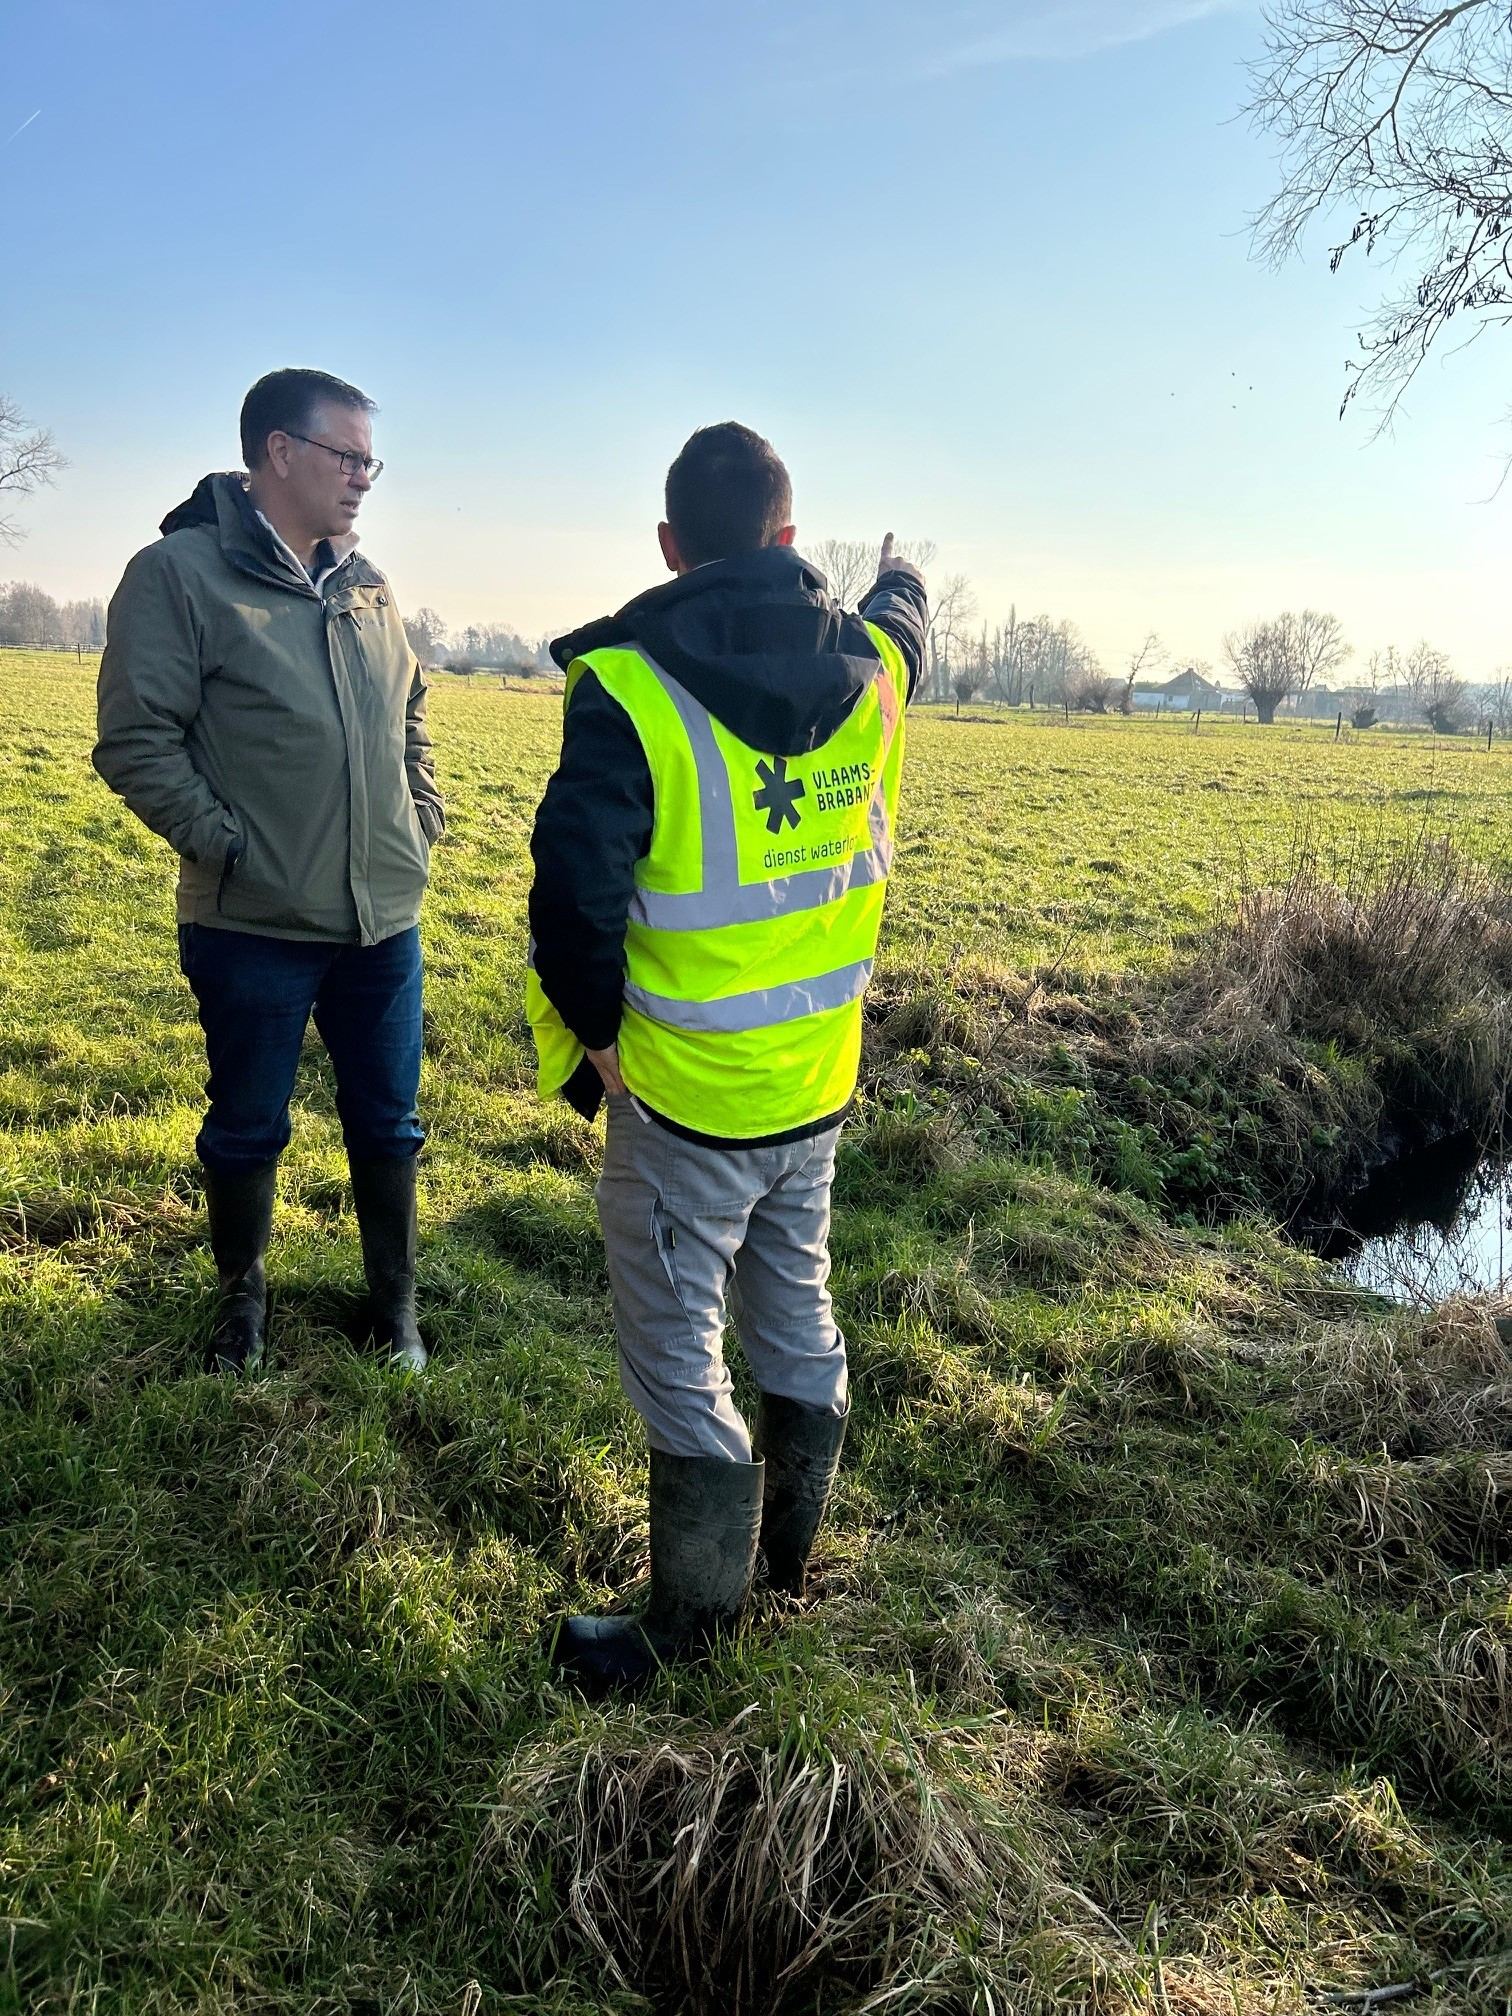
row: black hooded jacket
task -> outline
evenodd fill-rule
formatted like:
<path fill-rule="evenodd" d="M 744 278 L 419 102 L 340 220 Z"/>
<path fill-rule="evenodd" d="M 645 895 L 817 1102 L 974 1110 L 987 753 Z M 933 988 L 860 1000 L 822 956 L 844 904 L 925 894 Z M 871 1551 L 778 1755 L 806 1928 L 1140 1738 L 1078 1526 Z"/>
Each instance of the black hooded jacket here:
<path fill-rule="evenodd" d="M 878 655 L 861 619 L 874 623 L 896 642 L 907 664 L 911 698 L 924 664 L 928 604 L 921 575 L 907 563 L 896 563 L 876 583 L 858 616 L 843 612 L 830 596 L 823 576 L 790 548 L 774 547 L 700 567 L 636 598 L 620 611 L 552 643 L 553 656 L 562 668 L 594 649 L 637 645 L 747 745 L 773 756 L 806 754 L 833 736 L 877 672 Z M 654 819 L 653 780 L 631 719 L 589 671 L 580 678 L 567 709 L 561 759 L 540 806 L 532 840 L 535 877 L 528 905 L 537 976 L 548 999 L 586 1049 L 605 1049 L 616 1040 L 622 1009 L 625 939 L 636 865 L 649 849 Z M 586 1062 L 564 1093 L 589 1118 L 600 1100 L 598 1075 Z"/>

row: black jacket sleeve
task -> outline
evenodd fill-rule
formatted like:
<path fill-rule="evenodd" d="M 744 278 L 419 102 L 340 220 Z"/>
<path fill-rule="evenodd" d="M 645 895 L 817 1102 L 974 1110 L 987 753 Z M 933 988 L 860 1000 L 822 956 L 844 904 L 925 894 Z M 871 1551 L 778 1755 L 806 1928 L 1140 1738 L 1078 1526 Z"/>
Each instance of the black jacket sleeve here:
<path fill-rule="evenodd" d="M 908 697 L 911 702 L 924 670 L 927 653 L 928 621 L 928 598 L 922 574 L 911 563 L 896 560 L 880 577 L 859 611 L 864 620 L 877 624 L 899 646 L 908 670 Z"/>
<path fill-rule="evenodd" d="M 621 1018 L 625 937 L 637 863 L 650 847 L 654 810 L 652 779 L 640 740 L 627 714 L 588 671 L 575 686 L 566 712 L 561 759 L 539 807 L 531 843 L 535 874 L 528 903 L 535 967 L 542 989 L 573 1034 L 589 1049 L 603 1049 L 615 1042 Z M 582 1108 L 571 1084 L 566 1095 Z"/>

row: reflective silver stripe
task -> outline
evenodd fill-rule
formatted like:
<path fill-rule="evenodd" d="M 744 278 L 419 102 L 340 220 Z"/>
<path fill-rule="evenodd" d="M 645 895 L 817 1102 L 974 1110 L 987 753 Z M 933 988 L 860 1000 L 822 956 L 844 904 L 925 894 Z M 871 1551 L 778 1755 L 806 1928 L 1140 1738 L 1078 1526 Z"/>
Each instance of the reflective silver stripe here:
<path fill-rule="evenodd" d="M 632 921 L 654 928 L 677 930 L 709 929 L 728 924 L 766 921 L 822 907 L 857 889 L 884 881 L 891 869 L 891 837 L 883 777 L 879 774 L 869 813 L 870 851 L 858 853 L 847 862 L 747 885 L 740 880 L 738 840 L 728 770 L 705 709 L 639 646 L 639 655 L 667 694 L 689 738 L 699 787 L 704 884 L 700 890 L 673 894 L 636 889 L 629 913 Z M 883 728 L 883 771 L 900 714 L 886 665 L 875 675 Z"/>
<path fill-rule="evenodd" d="M 693 1001 L 658 995 L 628 982 L 624 990 L 625 1004 L 650 1019 L 671 1027 L 700 1032 L 742 1032 L 775 1026 L 801 1017 L 845 1006 L 863 995 L 872 973 L 873 960 L 867 959 L 834 970 L 815 979 L 730 995 L 707 1001 Z"/>
<path fill-rule="evenodd" d="M 869 825 L 874 848 L 886 858 L 890 869 L 891 847 L 890 824 L 883 780 L 879 778 L 870 808 Z"/>
<path fill-rule="evenodd" d="M 630 906 L 630 920 L 653 928 L 669 930 L 701 930 L 742 923 L 765 922 L 827 906 L 857 889 L 884 883 L 891 869 L 885 806 L 881 808 L 880 826 L 874 803 L 871 825 L 874 848 L 857 852 L 845 862 L 753 884 L 743 884 L 730 891 L 700 891 L 673 893 L 636 890 Z"/>
<path fill-rule="evenodd" d="M 703 889 L 727 888 L 739 885 L 738 845 L 733 805 L 730 796 L 728 770 L 714 735 L 709 714 L 679 683 L 644 652 L 639 653 L 671 701 L 688 736 L 693 753 L 699 789 L 703 879 Z"/>

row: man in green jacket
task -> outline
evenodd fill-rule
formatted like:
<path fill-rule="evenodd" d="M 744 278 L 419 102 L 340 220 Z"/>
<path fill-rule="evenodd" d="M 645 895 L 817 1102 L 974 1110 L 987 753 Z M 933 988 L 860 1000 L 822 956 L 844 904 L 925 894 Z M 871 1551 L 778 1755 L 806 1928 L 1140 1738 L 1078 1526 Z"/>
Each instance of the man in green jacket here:
<path fill-rule="evenodd" d="M 111 604 L 99 683 L 95 768 L 137 815 L 180 856 L 177 908 L 181 965 L 196 998 L 209 1056 L 209 1108 L 198 1137 L 221 1298 L 206 1352 L 207 1369 L 247 1373 L 262 1360 L 266 1325 L 265 1255 L 299 1052 L 311 1013 L 334 1064 L 376 1341 L 397 1367 L 419 1371 L 427 1361 L 415 1314 L 417 1099 L 421 1051 L 422 966 L 417 925 L 431 845 L 445 827 L 425 721 L 425 684 L 385 577 L 357 549 L 355 517 L 382 464 L 372 457 L 370 399 L 324 372 L 291 368 L 266 375 L 248 393 L 240 416 L 247 475 L 210 475 L 162 522 L 162 538 L 132 559 Z"/>

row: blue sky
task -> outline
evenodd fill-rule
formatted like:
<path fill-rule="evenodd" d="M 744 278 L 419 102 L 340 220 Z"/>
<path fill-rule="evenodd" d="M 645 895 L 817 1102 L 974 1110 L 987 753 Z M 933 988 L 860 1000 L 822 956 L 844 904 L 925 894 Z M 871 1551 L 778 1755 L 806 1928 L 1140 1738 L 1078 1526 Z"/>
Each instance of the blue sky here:
<path fill-rule="evenodd" d="M 545 632 L 610 608 L 659 576 L 654 532 L 665 465 L 694 425 L 736 416 L 768 432 L 790 463 L 802 537 L 933 537 L 943 570 L 968 574 L 987 617 L 1046 610 L 1079 621 L 1112 669 L 1152 627 L 1181 658 L 1218 658 L 1224 629 L 1304 601 L 1337 610 L 1359 649 L 1429 636 L 1478 678 L 1511 657 L 1498 604 L 1509 493 L 1490 501 L 1508 445 L 1495 339 L 1428 369 L 1389 439 L 1373 439 L 1369 414 L 1335 417 L 1370 273 L 1327 274 L 1325 231 L 1307 261 L 1278 275 L 1249 260 L 1245 221 L 1273 184 L 1268 152 L 1239 116 L 1259 8 L 1215 0 L 937 0 L 933 7 L 852 0 L 559 0 L 549 5 L 334 0 L 233 9 L 193 0 L 9 0 L 0 10 L 0 207 L 5 243 L 0 386 L 57 434 L 72 467 L 28 512 L 29 541 L 0 565 L 64 595 L 109 591 L 125 560 L 205 469 L 234 466 L 240 394 L 264 368 L 307 361 L 354 379 L 380 401 L 376 446 L 390 465 L 364 514 L 364 541 L 406 604 Z"/>

